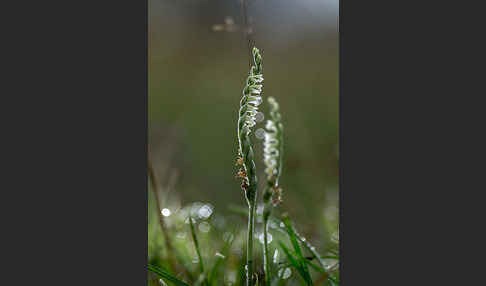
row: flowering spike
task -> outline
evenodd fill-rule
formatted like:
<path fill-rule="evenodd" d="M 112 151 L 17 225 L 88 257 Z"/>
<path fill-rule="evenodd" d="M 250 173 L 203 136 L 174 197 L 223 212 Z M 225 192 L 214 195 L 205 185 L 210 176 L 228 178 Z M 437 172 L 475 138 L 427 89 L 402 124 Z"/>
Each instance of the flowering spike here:
<path fill-rule="evenodd" d="M 280 122 L 281 116 L 279 112 L 279 105 L 273 97 L 269 97 L 268 102 L 270 106 L 270 118 L 266 124 L 266 131 L 264 139 L 264 162 L 266 166 L 265 172 L 267 176 L 267 181 L 273 190 L 278 187 L 278 181 L 281 174 L 283 149 L 283 124 Z"/>
<path fill-rule="evenodd" d="M 281 194 L 281 189 L 279 186 L 279 180 L 282 170 L 283 144 L 283 126 L 281 122 L 281 116 L 279 112 L 279 105 L 273 97 L 269 97 L 268 101 L 270 108 L 270 117 L 267 121 L 266 125 L 266 129 L 264 137 L 263 147 L 264 156 L 265 172 L 267 179 L 267 183 L 263 193 L 264 209 L 264 218 L 266 224 L 271 212 L 272 208 L 277 205 L 282 201 Z"/>
<path fill-rule="evenodd" d="M 268 102 L 270 106 L 270 118 L 267 122 L 266 126 L 266 130 L 264 138 L 264 155 L 265 171 L 267 178 L 267 183 L 263 193 L 263 200 L 264 204 L 263 215 L 263 219 L 264 225 L 263 229 L 264 237 L 268 237 L 268 223 L 271 212 L 273 208 L 282 202 L 281 192 L 283 192 L 279 186 L 279 180 L 282 168 L 283 144 L 283 126 L 280 120 L 279 105 L 273 97 L 269 97 Z M 271 273 L 269 261 L 270 261 L 268 244 L 264 242 L 264 265 L 265 273 L 267 276 Z M 266 284 L 270 284 L 270 279 L 268 279 Z"/>
<path fill-rule="evenodd" d="M 247 78 L 245 86 L 242 93 L 242 97 L 240 101 L 240 106 L 238 124 L 238 136 L 239 148 L 238 152 L 241 156 L 237 160 L 237 165 L 242 165 L 245 176 L 241 178 L 244 180 L 244 188 L 247 200 L 250 205 L 255 204 L 256 196 L 256 186 L 257 180 L 255 167 L 253 150 L 251 145 L 250 134 L 251 130 L 256 124 L 256 116 L 258 113 L 258 107 L 262 102 L 263 75 L 262 74 L 262 58 L 258 48 L 253 48 L 253 57 L 254 65 L 250 68 L 250 72 Z"/>

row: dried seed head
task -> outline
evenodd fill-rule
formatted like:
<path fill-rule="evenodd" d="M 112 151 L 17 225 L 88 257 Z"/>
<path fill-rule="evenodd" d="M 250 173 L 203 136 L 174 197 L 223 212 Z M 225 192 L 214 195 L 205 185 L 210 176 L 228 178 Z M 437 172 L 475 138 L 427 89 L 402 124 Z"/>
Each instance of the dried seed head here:
<path fill-rule="evenodd" d="M 240 155 L 236 160 L 236 164 L 234 165 L 238 166 L 242 166 L 244 162 L 242 157 Z"/>
<path fill-rule="evenodd" d="M 272 189 L 272 202 L 274 206 L 275 206 L 281 203 L 282 201 L 282 189 L 279 187 L 274 186 Z"/>
<path fill-rule="evenodd" d="M 241 189 L 246 192 L 249 186 L 246 181 L 247 180 L 243 180 L 241 184 Z"/>
<path fill-rule="evenodd" d="M 274 206 L 276 206 L 280 204 L 281 202 L 282 204 L 282 201 L 281 196 L 274 196 L 276 197 L 272 197 L 272 202 Z"/>
<path fill-rule="evenodd" d="M 246 172 L 241 168 L 240 168 L 235 177 L 238 178 L 246 178 L 247 176 Z"/>

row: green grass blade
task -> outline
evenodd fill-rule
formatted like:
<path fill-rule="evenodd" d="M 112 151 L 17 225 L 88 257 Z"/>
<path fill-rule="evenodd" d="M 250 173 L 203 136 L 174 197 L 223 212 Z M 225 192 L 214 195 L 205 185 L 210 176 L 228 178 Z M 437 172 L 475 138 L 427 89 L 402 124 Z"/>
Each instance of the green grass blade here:
<path fill-rule="evenodd" d="M 216 262 L 215 262 L 213 267 L 211 270 L 209 278 L 209 283 L 210 285 L 214 285 L 214 282 L 217 276 L 218 270 L 225 258 L 221 257 L 218 256 Z M 225 243 L 223 249 L 222 248 L 221 254 L 226 257 L 228 256 L 229 250 L 234 240 L 235 239 L 228 239 Z"/>
<path fill-rule="evenodd" d="M 185 282 L 181 280 L 180 280 L 163 269 L 161 268 L 159 268 L 149 264 L 148 266 L 148 270 L 160 276 L 164 279 L 175 284 L 175 285 L 184 286 L 191 286 Z"/>
<path fill-rule="evenodd" d="M 323 273 L 327 273 L 327 271 L 323 268 L 320 266 L 313 263 L 309 261 L 308 261 L 305 263 L 315 270 L 319 272 L 325 274 Z"/>
<path fill-rule="evenodd" d="M 192 217 L 189 217 L 190 227 L 191 233 L 195 247 L 196 252 L 198 256 L 200 268 L 201 273 L 205 272 L 204 271 L 204 265 L 200 251 L 198 240 L 195 231 Z"/>
<path fill-rule="evenodd" d="M 290 251 L 286 246 L 285 244 L 280 241 L 279 240 L 279 244 L 282 250 L 286 255 L 288 259 L 291 264 L 299 273 L 305 281 L 307 285 L 312 285 L 312 281 L 310 278 L 310 274 L 306 273 L 301 264 L 300 262 L 299 264 L 298 258 L 296 258 L 292 255 Z"/>
<path fill-rule="evenodd" d="M 209 285 L 204 269 L 204 265 L 200 250 L 198 241 L 194 227 L 193 220 L 191 216 L 189 216 L 190 228 L 192 236 L 199 262 L 201 274 L 204 274 L 205 276 L 204 283 L 205 285 Z"/>
<path fill-rule="evenodd" d="M 331 276 L 330 277 L 329 275 L 328 280 L 332 286 L 335 286 L 333 285 L 338 286 L 339 284 L 339 280 L 336 279 L 338 278 Z"/>
<path fill-rule="evenodd" d="M 209 278 L 209 283 L 210 285 L 214 285 L 214 282 L 217 277 L 217 273 L 219 269 L 219 268 L 222 263 L 224 259 L 222 257 L 218 257 L 210 273 Z"/>
<path fill-rule="evenodd" d="M 194 286 L 208 285 L 207 279 L 206 277 L 207 273 L 203 272 L 205 273 L 200 273 L 198 279 L 195 281 Z"/>
<path fill-rule="evenodd" d="M 326 273 L 329 271 L 327 271 L 323 268 L 320 266 L 315 264 L 308 260 L 306 261 L 307 265 L 308 265 L 315 270 L 321 273 Z M 288 263 L 281 263 L 278 267 L 277 269 L 280 270 L 280 269 L 284 269 L 290 266 L 293 266 L 292 263 L 286 262 Z"/>
<path fill-rule="evenodd" d="M 301 237 L 299 236 L 297 236 L 300 242 L 302 242 L 305 248 L 311 253 L 313 257 L 317 259 L 319 263 L 322 267 L 325 267 L 325 263 L 323 259 L 320 255 L 315 249 L 315 247 L 311 246 L 309 242 Z M 295 233 L 295 230 L 294 231 Z"/>
<path fill-rule="evenodd" d="M 322 268 L 325 268 L 326 266 L 324 259 L 334 259 L 339 260 L 339 257 L 337 252 L 332 250 L 333 249 L 327 250 L 330 252 L 335 255 L 333 255 L 321 256 L 316 250 L 316 248 L 311 245 L 309 241 L 299 234 L 294 227 L 290 224 L 289 225 L 296 236 L 299 242 L 303 244 L 305 249 L 306 249 L 311 253 L 313 258 L 318 260 L 318 261 Z M 277 230 L 282 231 L 283 228 L 287 234 L 288 233 L 287 229 L 287 225 L 284 225 L 284 227 L 278 227 Z M 275 224 L 279 226 L 280 222 L 276 220 L 274 220 Z M 307 259 L 309 259 L 308 256 Z"/>
<path fill-rule="evenodd" d="M 298 241 L 298 239 L 294 231 L 289 218 L 287 215 L 283 216 L 283 221 L 292 244 L 295 252 L 297 256 L 300 267 L 302 270 L 304 275 L 303 277 L 310 286 L 312 282 L 307 266 L 307 261 L 303 255 L 302 250 Z"/>

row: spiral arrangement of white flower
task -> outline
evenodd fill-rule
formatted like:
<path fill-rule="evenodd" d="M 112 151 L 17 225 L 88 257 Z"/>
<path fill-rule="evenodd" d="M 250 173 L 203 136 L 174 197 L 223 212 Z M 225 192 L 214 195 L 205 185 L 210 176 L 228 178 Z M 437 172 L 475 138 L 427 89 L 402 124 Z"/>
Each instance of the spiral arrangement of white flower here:
<path fill-rule="evenodd" d="M 250 67 L 250 72 L 243 90 L 243 96 L 240 102 L 240 106 L 238 124 L 238 140 L 239 144 L 238 153 L 237 165 L 242 166 L 236 175 L 242 179 L 241 189 L 243 189 L 249 208 L 247 246 L 247 286 L 252 286 L 254 275 L 253 246 L 253 238 L 255 219 L 255 209 L 257 194 L 257 184 L 256 167 L 254 161 L 254 155 L 250 138 L 251 129 L 256 123 L 256 116 L 258 111 L 258 107 L 261 103 L 262 85 L 263 80 L 262 69 L 262 58 L 258 49 L 255 46 L 252 51 L 254 64 Z"/>
<path fill-rule="evenodd" d="M 240 102 L 240 128 L 246 132 L 246 135 L 249 135 L 251 131 L 251 127 L 255 126 L 256 122 L 256 116 L 258 112 L 258 107 L 262 102 L 262 96 L 261 98 L 262 88 L 263 76 L 261 72 L 261 56 L 257 48 L 254 48 L 254 58 L 256 66 L 252 66 L 243 91 L 243 96 Z"/>
<path fill-rule="evenodd" d="M 268 239 L 269 235 L 268 230 L 268 221 L 273 208 L 282 201 L 281 197 L 282 191 L 279 185 L 279 180 L 282 169 L 283 145 L 283 125 L 281 122 L 281 116 L 279 112 L 279 105 L 273 97 L 269 97 L 268 101 L 270 108 L 270 118 L 267 122 L 263 145 L 264 163 L 266 167 L 265 171 L 267 178 L 267 182 L 263 194 L 264 207 L 263 212 L 264 230 L 263 228 L 264 244 L 263 250 L 264 256 L 264 268 L 267 275 L 271 273 L 270 256 L 269 258 Z M 267 277 L 267 284 L 270 285 L 271 281 L 269 277 Z"/>
<path fill-rule="evenodd" d="M 266 124 L 266 130 L 263 145 L 264 143 L 264 162 L 266 166 L 265 172 L 267 175 L 267 181 L 272 187 L 277 188 L 278 186 L 278 181 L 281 174 L 283 149 L 283 126 L 281 122 L 281 116 L 279 112 L 279 105 L 273 97 L 269 97 L 268 102 L 270 106 L 270 118 Z"/>
<path fill-rule="evenodd" d="M 254 64 L 250 69 L 249 76 L 247 77 L 246 84 L 243 90 L 243 95 L 240 101 L 240 106 L 238 124 L 238 139 L 239 145 L 237 165 L 241 165 L 244 167 L 238 171 L 237 176 L 243 179 L 241 187 L 245 192 L 249 205 L 253 205 L 255 203 L 256 193 L 256 184 L 257 180 L 254 159 L 254 155 L 250 138 L 251 129 L 256 123 L 256 116 L 258 112 L 258 107 L 262 102 L 262 84 L 263 80 L 262 69 L 262 57 L 258 49 L 254 46 L 253 51 L 253 58 Z"/>

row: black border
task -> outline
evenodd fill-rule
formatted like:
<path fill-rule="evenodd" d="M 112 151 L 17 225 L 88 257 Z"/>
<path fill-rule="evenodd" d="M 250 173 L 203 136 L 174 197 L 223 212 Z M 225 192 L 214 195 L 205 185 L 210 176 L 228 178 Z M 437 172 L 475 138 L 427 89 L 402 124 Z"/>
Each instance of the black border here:
<path fill-rule="evenodd" d="M 147 49 L 148 1 L 110 2 L 89 1 L 61 2 L 6 3 L 6 30 L 2 35 L 5 75 L 2 82 L 2 114 L 5 127 L 2 131 L 2 161 L 6 167 L 2 174 L 2 205 L 7 223 L 2 230 L 7 251 L 1 254 L 9 262 L 1 278 L 12 278 L 24 284 L 34 283 L 96 285 L 146 285 L 147 231 Z M 482 114 L 483 104 L 463 106 L 466 94 L 482 98 L 482 86 L 475 87 L 472 78 L 478 77 L 465 64 L 478 62 L 473 53 L 481 44 L 472 41 L 484 34 L 474 10 L 468 3 L 466 13 L 458 3 L 434 5 L 425 2 L 363 1 L 340 1 L 339 18 L 340 40 L 340 225 L 341 285 L 435 285 L 457 281 L 456 285 L 477 285 L 469 281 L 476 264 L 453 253 L 477 253 L 468 249 L 475 234 L 465 235 L 462 228 L 483 229 L 469 224 L 471 217 L 483 218 L 476 213 L 469 217 L 463 215 L 482 208 L 465 200 L 467 190 L 482 194 L 482 184 L 470 181 L 476 176 L 468 162 L 452 163 L 453 158 L 477 158 L 485 144 L 473 150 L 471 134 L 482 134 L 484 120 L 474 116 Z M 466 264 L 467 272 L 454 267 L 456 262 Z"/>
<path fill-rule="evenodd" d="M 147 285 L 147 279 L 147 34 L 148 20 L 147 1 L 89 1 L 63 2 L 4 3 L 9 7 L 4 7 L 6 28 L 2 41 L 6 58 L 1 64 L 6 73 L 2 85 L 2 116 L 8 127 L 2 135 L 2 161 L 8 168 L 3 172 L 1 189 L 4 195 L 1 201 L 4 217 L 9 221 L 2 230 L 6 250 L 1 255 L 8 262 L 1 280 L 12 278 L 16 282 L 6 281 L 1 285 L 26 284 L 71 285 Z"/>

